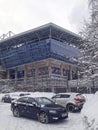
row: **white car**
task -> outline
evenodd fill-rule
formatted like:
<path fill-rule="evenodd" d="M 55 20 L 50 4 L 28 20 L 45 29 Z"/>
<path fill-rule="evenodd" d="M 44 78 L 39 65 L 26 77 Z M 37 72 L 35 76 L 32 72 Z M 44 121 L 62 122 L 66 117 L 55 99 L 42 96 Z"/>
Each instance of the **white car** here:
<path fill-rule="evenodd" d="M 71 112 L 73 112 L 77 110 L 81 111 L 79 110 L 81 110 L 83 105 L 85 101 L 85 98 L 82 94 L 78 93 L 60 93 L 56 94 L 56 95 L 52 97 L 52 99 L 54 102 L 59 104 L 65 107 L 66 107 L 67 110 Z"/>

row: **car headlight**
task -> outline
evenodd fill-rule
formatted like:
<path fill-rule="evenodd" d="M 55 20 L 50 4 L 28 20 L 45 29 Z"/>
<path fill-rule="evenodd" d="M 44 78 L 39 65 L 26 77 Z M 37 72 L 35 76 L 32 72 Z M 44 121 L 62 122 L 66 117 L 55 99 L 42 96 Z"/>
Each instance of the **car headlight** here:
<path fill-rule="evenodd" d="M 49 110 L 50 113 L 52 113 L 56 114 L 57 112 L 54 110 Z"/>

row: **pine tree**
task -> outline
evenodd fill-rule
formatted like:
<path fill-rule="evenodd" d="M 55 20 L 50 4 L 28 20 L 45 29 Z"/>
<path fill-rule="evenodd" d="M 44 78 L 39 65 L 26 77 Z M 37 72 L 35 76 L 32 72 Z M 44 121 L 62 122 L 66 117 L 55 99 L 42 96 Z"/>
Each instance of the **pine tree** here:
<path fill-rule="evenodd" d="M 98 0 L 89 0 L 90 15 L 90 19 L 89 23 L 86 23 L 84 29 L 83 33 L 82 31 L 83 36 L 83 40 L 84 38 L 82 48 L 83 48 L 82 51 L 82 58 L 81 56 L 80 60 L 82 64 L 82 71 L 85 77 L 86 77 L 92 81 L 92 85 L 90 86 L 95 87 L 96 85 L 95 83 L 96 77 L 98 81 Z"/>

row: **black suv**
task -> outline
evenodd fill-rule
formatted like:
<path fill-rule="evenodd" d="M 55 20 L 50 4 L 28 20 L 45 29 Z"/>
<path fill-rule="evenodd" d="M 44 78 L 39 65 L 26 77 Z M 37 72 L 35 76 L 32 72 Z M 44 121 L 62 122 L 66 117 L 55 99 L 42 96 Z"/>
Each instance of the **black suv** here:
<path fill-rule="evenodd" d="M 31 117 L 31 118 L 39 120 L 42 123 L 48 123 L 53 121 L 54 120 L 58 120 L 68 118 L 68 111 L 67 113 L 66 108 L 60 105 L 56 104 L 51 100 L 45 97 L 40 97 L 24 96 L 26 97 L 22 97 L 16 100 L 12 101 L 11 105 L 11 109 L 12 111 L 14 116 L 17 117 L 23 116 L 27 117 Z"/>

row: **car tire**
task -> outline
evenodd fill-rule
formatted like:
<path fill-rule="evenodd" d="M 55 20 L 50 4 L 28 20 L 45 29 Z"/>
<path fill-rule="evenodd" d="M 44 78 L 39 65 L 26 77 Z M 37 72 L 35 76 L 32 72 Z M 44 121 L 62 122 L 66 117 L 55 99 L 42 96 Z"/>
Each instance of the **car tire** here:
<path fill-rule="evenodd" d="M 68 104 L 66 108 L 68 112 L 74 112 L 75 110 L 75 106 L 72 104 Z"/>
<path fill-rule="evenodd" d="M 20 117 L 20 114 L 18 109 L 16 108 L 14 108 L 13 111 L 13 115 L 16 117 Z"/>
<path fill-rule="evenodd" d="M 41 112 L 39 115 L 38 120 L 42 123 L 46 124 L 49 123 L 49 119 L 46 113 L 45 112 Z"/>

